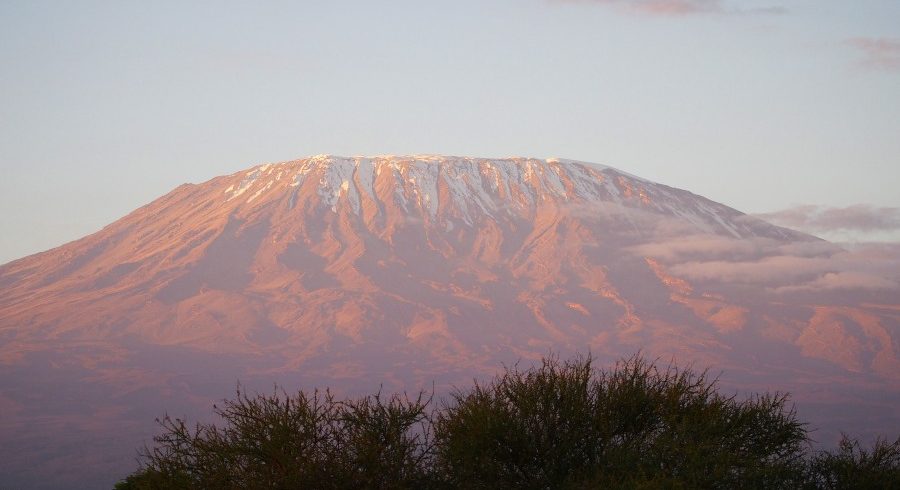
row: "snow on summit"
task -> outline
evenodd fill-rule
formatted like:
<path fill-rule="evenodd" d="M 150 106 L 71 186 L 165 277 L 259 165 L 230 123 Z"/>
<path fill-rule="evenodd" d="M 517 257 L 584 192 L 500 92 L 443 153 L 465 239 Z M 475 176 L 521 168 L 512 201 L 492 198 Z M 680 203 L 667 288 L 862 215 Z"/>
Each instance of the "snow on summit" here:
<path fill-rule="evenodd" d="M 555 158 L 541 159 L 520 157 L 486 158 L 428 155 L 397 156 L 393 155 L 347 157 L 331 155 L 318 155 L 297 160 L 260 165 L 233 175 L 224 191 L 224 202 L 234 205 L 247 205 L 286 196 L 292 208 L 296 204 L 298 193 L 317 196 L 318 206 L 336 213 L 344 210 L 359 215 L 367 203 L 380 214 L 388 202 L 404 212 L 443 222 L 448 228 L 458 224 L 471 225 L 481 217 L 498 218 L 512 214 L 528 218 L 539 208 L 566 204 L 606 203 L 627 210 L 640 210 L 678 217 L 705 231 L 713 231 L 739 237 L 759 233 L 759 226 L 735 210 L 684 191 L 655 183 L 604 165 Z M 784 231 L 777 231 L 775 235 L 784 239 Z"/>

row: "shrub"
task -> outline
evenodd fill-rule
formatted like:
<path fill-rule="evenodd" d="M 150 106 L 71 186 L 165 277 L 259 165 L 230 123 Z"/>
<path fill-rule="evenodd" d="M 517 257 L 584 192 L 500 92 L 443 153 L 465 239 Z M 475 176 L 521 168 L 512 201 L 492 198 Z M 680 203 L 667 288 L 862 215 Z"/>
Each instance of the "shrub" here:
<path fill-rule="evenodd" d="M 221 429 L 213 424 L 198 424 L 191 430 L 183 420 L 165 417 L 159 421 L 164 432 L 154 438 L 155 446 L 141 451 L 142 468 L 118 485 L 118 489 L 169 488 L 251 489 L 260 488 L 419 488 L 425 481 L 425 458 L 430 453 L 427 426 L 416 427 L 428 419 L 425 410 L 429 403 L 422 395 L 415 399 L 395 395 L 386 400 L 379 394 L 348 401 L 336 401 L 329 392 L 298 393 L 295 397 L 282 394 L 249 396 L 239 390 L 235 399 L 225 401 L 223 407 L 213 407 L 225 424 Z"/>
<path fill-rule="evenodd" d="M 892 489 L 900 488 L 900 437 L 890 444 L 884 439 L 878 438 L 871 450 L 864 449 L 858 441 L 844 434 L 836 452 L 824 452 L 817 455 L 810 463 L 811 471 L 810 479 L 811 486 L 830 490 L 847 489 Z"/>

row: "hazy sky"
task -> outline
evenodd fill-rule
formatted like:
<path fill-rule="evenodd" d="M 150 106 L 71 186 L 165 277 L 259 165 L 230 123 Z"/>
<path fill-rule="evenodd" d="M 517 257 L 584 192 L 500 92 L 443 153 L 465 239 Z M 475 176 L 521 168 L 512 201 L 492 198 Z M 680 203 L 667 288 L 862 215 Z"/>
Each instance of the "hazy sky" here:
<path fill-rule="evenodd" d="M 900 220 L 900 1 L 564 0 L 220 2 L 109 1 L 47 2 L 2 0 L 0 10 L 0 263 L 55 246 L 96 230 L 184 182 L 199 182 L 256 164 L 322 153 L 347 155 L 429 153 L 481 156 L 556 156 L 607 164 L 656 181 L 687 189 L 744 211 L 820 223 L 862 211 L 866 223 L 885 223 L 867 231 L 895 237 Z"/>

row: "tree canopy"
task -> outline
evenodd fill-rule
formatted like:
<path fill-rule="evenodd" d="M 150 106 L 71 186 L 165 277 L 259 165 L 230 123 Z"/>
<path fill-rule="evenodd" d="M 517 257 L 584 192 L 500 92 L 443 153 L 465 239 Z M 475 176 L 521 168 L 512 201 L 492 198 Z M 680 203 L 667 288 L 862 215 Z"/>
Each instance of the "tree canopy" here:
<path fill-rule="evenodd" d="M 189 424 L 164 416 L 153 446 L 140 451 L 141 468 L 116 485 L 117 489 L 238 488 L 534 488 L 900 488 L 900 441 L 879 440 L 870 451 L 846 436 L 837 452 L 812 452 L 806 424 L 799 420 L 786 394 L 762 394 L 743 399 L 722 394 L 707 373 L 670 366 L 663 368 L 636 355 L 607 370 L 597 369 L 589 356 L 562 361 L 552 356 L 531 369 L 509 368 L 488 383 L 457 390 L 447 399 L 437 403 L 423 392 L 416 396 L 375 394 L 355 399 L 337 400 L 327 391 L 249 395 L 239 388 L 235 398 L 213 408 L 223 424 Z"/>

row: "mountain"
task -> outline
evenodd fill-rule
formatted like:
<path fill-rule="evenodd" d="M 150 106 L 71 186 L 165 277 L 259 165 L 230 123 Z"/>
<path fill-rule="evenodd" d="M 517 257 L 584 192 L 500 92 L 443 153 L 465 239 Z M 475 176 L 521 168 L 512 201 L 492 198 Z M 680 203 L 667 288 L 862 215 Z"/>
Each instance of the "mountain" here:
<path fill-rule="evenodd" d="M 895 408 L 900 400 L 900 306 L 893 278 L 832 243 L 767 223 L 692 193 L 645 180 L 609 167 L 561 159 L 491 159 L 435 156 L 319 157 L 262 165 L 197 185 L 185 184 L 94 234 L 60 247 L 0 266 L 0 401 L 3 480 L 31 484 L 41 479 L 33 461 L 45 461 L 59 473 L 46 485 L 71 487 L 75 482 L 110 482 L 132 469 L 134 449 L 153 434 L 152 419 L 164 412 L 193 416 L 206 412 L 212 400 L 228 396 L 237 381 L 269 390 L 273 381 L 288 387 L 330 386 L 347 393 L 426 388 L 446 391 L 451 385 L 489 376 L 504 362 L 530 362 L 550 353 L 591 352 L 606 363 L 639 350 L 661 359 L 712 367 L 734 391 L 791 390 L 803 416 L 831 437 L 839 428 L 869 434 L 900 426 Z"/>

